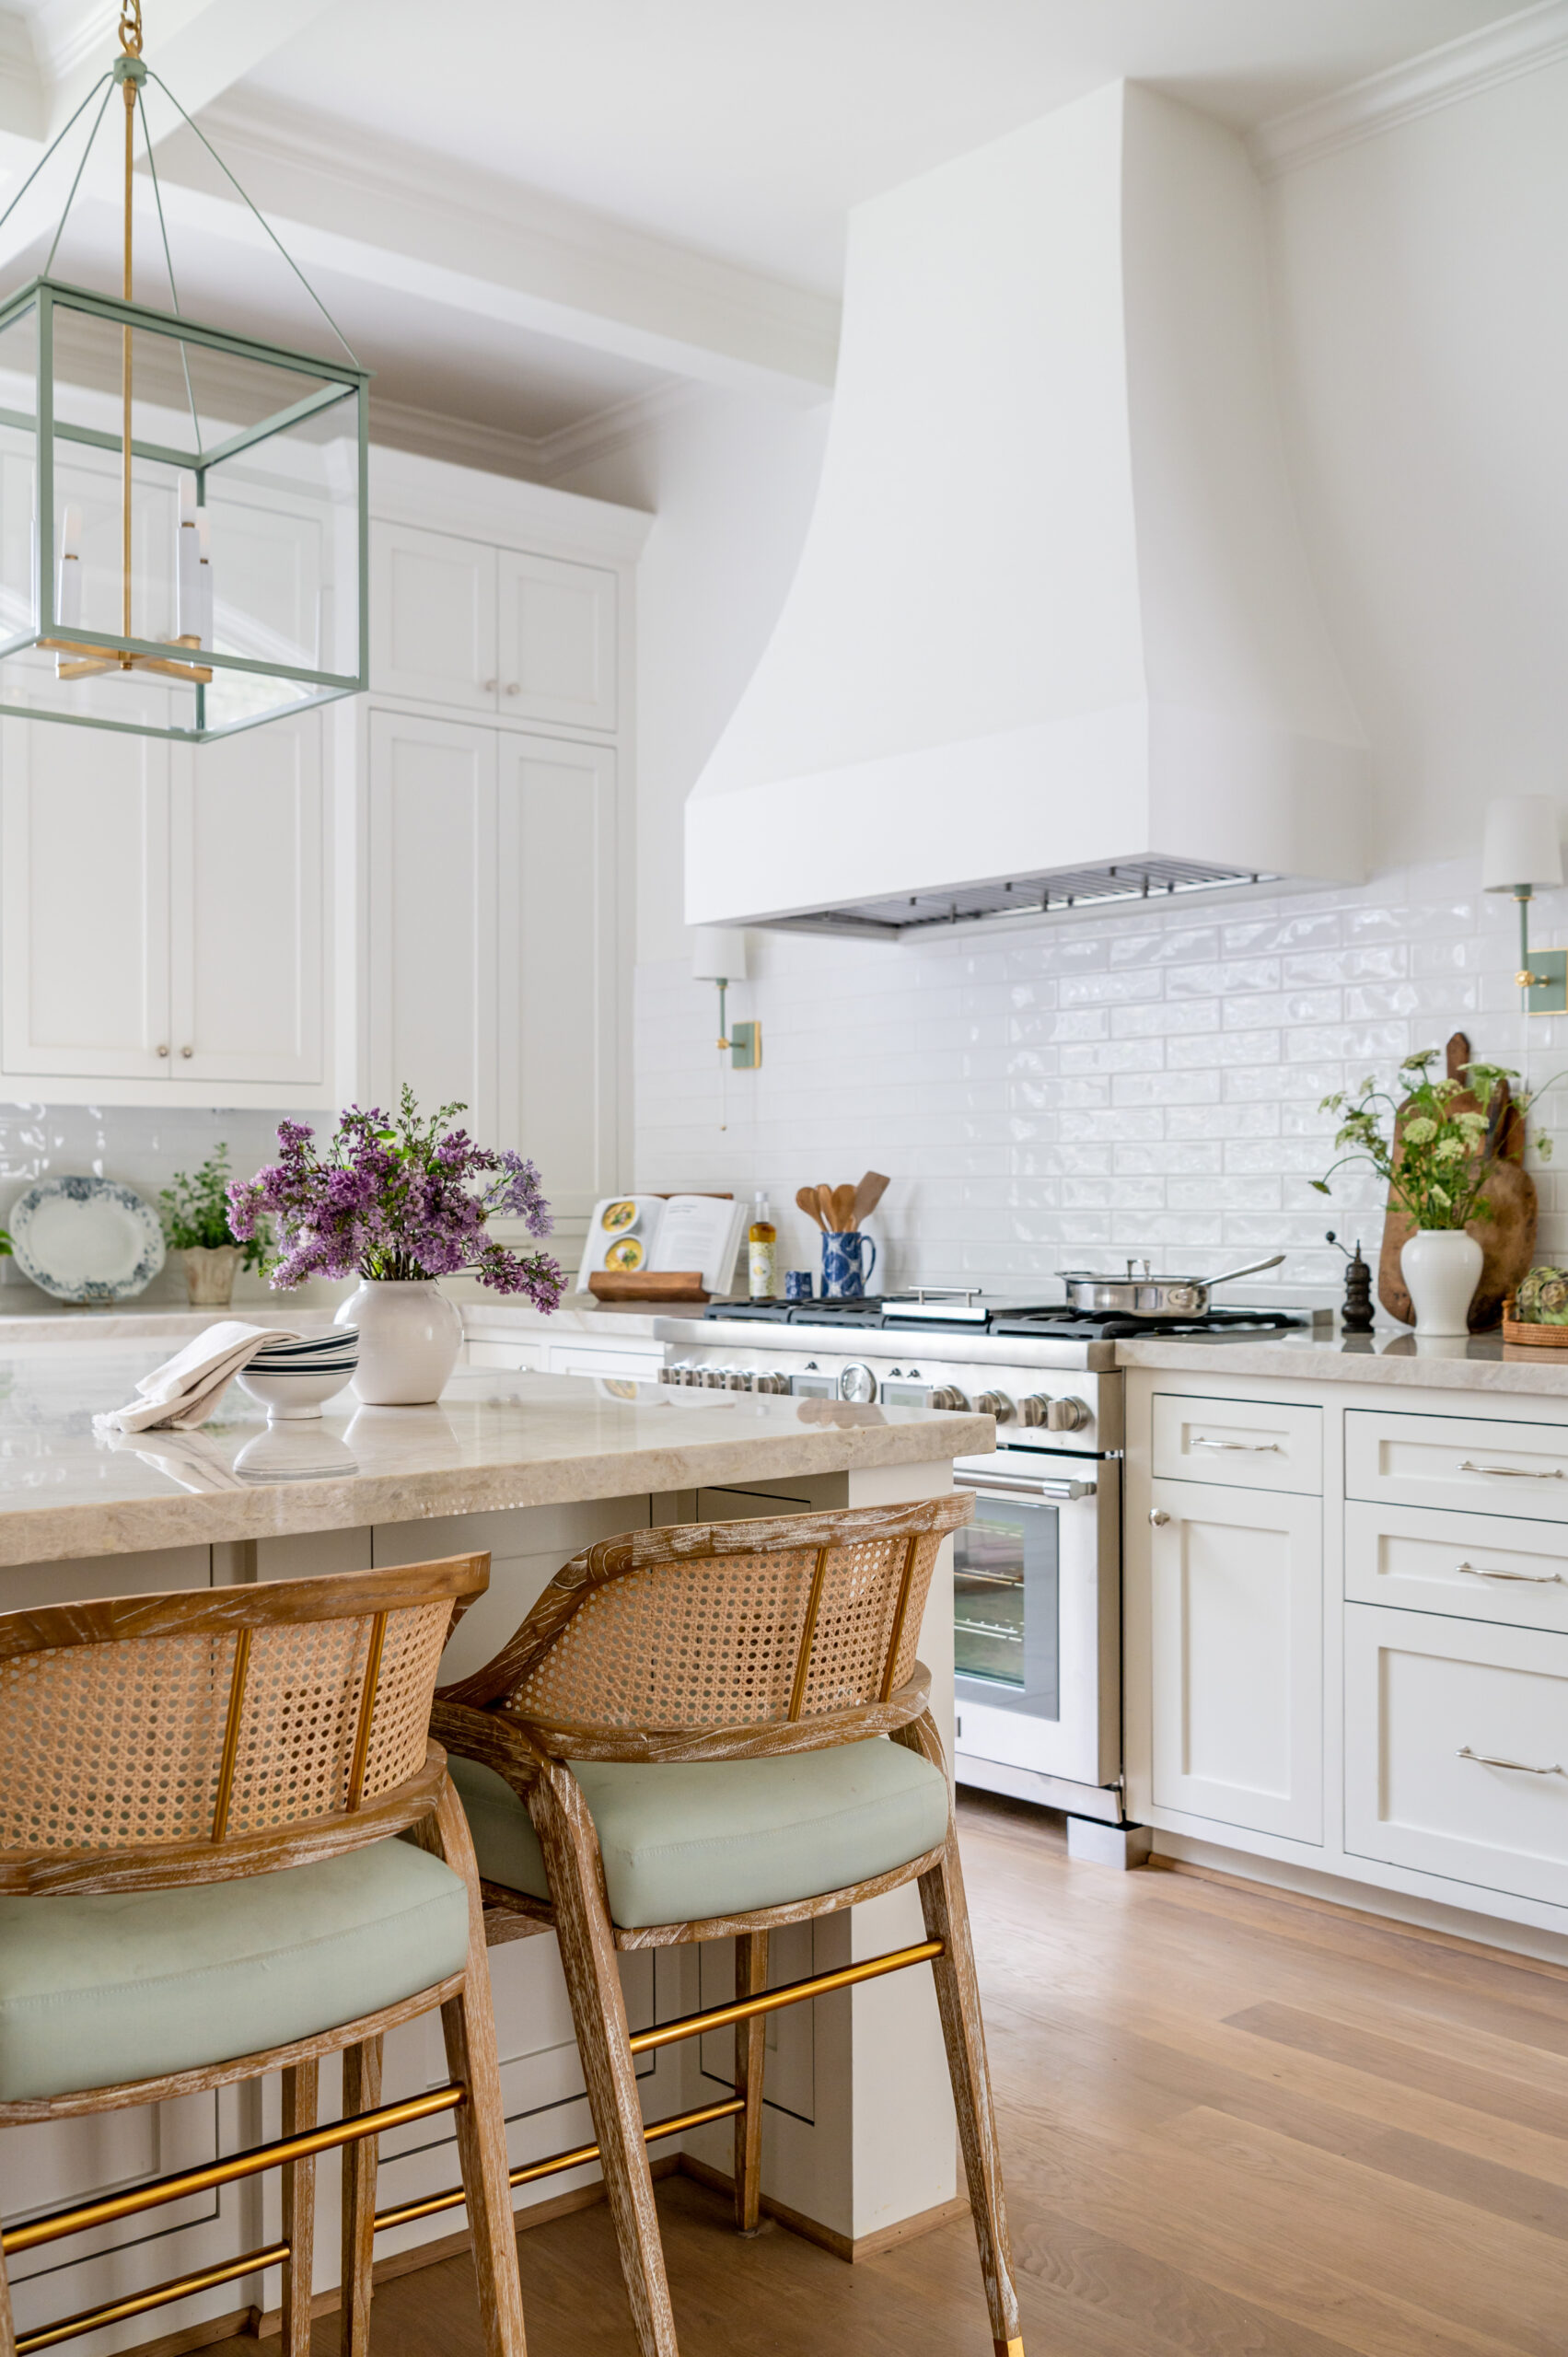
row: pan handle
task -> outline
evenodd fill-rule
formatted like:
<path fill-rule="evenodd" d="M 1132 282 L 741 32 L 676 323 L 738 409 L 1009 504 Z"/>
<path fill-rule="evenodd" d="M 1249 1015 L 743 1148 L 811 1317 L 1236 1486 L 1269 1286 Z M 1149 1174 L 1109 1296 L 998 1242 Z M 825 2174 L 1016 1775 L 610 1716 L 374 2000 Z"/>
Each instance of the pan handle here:
<path fill-rule="evenodd" d="M 1271 1269 L 1281 1264 L 1286 1256 L 1281 1251 L 1269 1258 L 1202 1281 L 1208 1290 L 1212 1292 L 1216 1287 L 1241 1278 Z"/>

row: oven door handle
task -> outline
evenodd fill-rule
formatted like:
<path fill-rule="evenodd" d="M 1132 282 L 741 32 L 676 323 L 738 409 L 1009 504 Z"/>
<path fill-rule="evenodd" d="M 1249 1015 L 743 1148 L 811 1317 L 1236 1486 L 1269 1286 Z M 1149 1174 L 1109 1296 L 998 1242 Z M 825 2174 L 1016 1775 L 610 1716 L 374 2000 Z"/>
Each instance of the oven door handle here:
<path fill-rule="evenodd" d="M 1068 1477 L 1030 1479 L 994 1476 L 967 1471 L 955 1474 L 955 1487 L 986 1496 L 993 1496 L 1028 1504 L 1046 1502 L 1074 1502 L 1096 1495 L 1098 1484 Z"/>

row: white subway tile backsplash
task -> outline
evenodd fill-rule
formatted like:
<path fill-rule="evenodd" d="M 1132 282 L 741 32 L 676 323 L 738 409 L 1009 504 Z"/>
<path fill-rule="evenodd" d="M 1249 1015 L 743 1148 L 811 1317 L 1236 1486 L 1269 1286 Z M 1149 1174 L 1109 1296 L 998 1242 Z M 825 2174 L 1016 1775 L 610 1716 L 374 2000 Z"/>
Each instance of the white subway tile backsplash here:
<path fill-rule="evenodd" d="M 726 1132 L 718 1131 L 719 1085 L 704 995 L 678 960 L 637 977 L 638 1185 L 765 1187 L 786 1220 L 801 1178 L 849 1178 L 874 1166 L 896 1179 L 873 1226 L 889 1254 L 879 1280 L 1024 1284 L 1077 1260 L 1109 1266 L 1146 1253 L 1207 1269 L 1279 1248 L 1289 1257 L 1263 1283 L 1338 1287 L 1342 1263 L 1324 1230 L 1376 1248 L 1383 1207 L 1376 1179 L 1346 1170 L 1325 1199 L 1309 1189 L 1335 1157 L 1323 1097 L 1374 1074 L 1390 1086 L 1400 1056 L 1465 1028 L 1476 1052 L 1545 1078 L 1568 1065 L 1568 1018 L 1523 1024 L 1515 986 L 1516 912 L 1511 899 L 1480 892 L 1475 870 L 1455 862 L 1391 876 L 1359 890 L 1264 897 L 1219 911 L 1146 905 L 996 935 L 898 946 L 754 934 L 754 974 L 735 1011 L 763 1019 L 764 1068 L 726 1080 Z M 1535 1120 L 1562 1137 L 1564 1168 L 1540 1170 L 1540 1250 L 1568 1256 L 1568 1083 Z M 30 1169 L 50 1127 L 94 1118 L 22 1109 L 0 1125 L 0 1172 Z M 115 1152 L 168 1170 L 168 1122 L 121 1113 L 101 1118 Z M 1531 929 L 1543 945 L 1568 938 L 1568 890 L 1538 896 Z M 790 1266 L 813 1263 L 816 1232 L 785 1228 Z M 246 1133 L 261 1117 L 232 1116 L 226 1133 Z"/>

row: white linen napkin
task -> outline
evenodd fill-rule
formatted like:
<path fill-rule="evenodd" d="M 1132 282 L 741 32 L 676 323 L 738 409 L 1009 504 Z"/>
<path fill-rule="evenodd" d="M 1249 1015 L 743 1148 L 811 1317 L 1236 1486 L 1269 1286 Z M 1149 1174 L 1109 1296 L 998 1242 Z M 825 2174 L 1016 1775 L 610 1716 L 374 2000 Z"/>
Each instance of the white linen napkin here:
<path fill-rule="evenodd" d="M 139 1432 L 158 1426 L 192 1430 L 205 1422 L 234 1376 L 266 1344 L 299 1339 L 292 1329 L 261 1329 L 240 1320 L 227 1319 L 215 1322 L 184 1347 L 179 1353 L 141 1379 L 136 1386 L 138 1397 L 121 1409 L 94 1416 L 94 1428 L 105 1432 Z"/>

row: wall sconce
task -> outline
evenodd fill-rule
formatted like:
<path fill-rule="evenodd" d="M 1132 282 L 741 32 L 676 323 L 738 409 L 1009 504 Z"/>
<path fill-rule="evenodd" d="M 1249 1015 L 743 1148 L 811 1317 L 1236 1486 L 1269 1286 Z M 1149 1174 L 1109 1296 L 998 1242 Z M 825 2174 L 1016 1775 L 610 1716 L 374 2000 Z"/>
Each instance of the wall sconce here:
<path fill-rule="evenodd" d="M 1528 938 L 1528 907 L 1535 888 L 1562 886 L 1563 875 L 1557 806 L 1549 795 L 1519 795 L 1495 798 L 1487 807 L 1483 857 L 1483 888 L 1489 891 L 1510 891 L 1519 908 L 1519 969 L 1515 979 L 1524 994 L 1525 1011 L 1534 1014 L 1568 1013 L 1568 949 L 1531 951 Z"/>
<path fill-rule="evenodd" d="M 695 929 L 691 969 L 694 980 L 717 981 L 719 999 L 719 1034 L 716 1044 L 721 1055 L 728 1051 L 733 1070 L 756 1070 L 762 1061 L 761 1021 L 738 1022 L 726 1029 L 726 995 L 729 982 L 748 978 L 747 935 L 743 928 L 700 927 Z"/>

